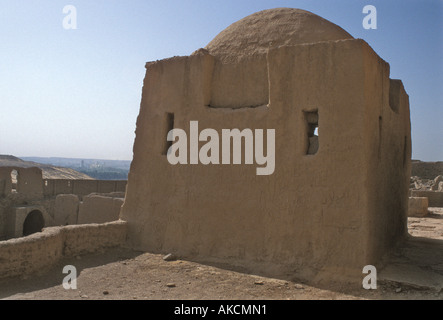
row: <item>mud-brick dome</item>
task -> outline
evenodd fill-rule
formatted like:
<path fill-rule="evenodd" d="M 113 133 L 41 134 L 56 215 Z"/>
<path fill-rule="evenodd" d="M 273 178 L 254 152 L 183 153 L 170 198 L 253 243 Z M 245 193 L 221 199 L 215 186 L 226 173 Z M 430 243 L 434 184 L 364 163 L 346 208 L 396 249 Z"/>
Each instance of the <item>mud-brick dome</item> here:
<path fill-rule="evenodd" d="M 258 12 L 244 18 L 232 24 L 216 36 L 205 48 L 213 55 L 222 60 L 229 60 L 241 55 L 250 55 L 264 53 L 271 47 L 276 47 L 284 45 L 293 45 L 323 41 L 339 40 L 346 39 L 354 39 L 351 35 L 342 28 L 327 20 L 319 16 L 305 10 L 289 8 L 277 8 Z"/>

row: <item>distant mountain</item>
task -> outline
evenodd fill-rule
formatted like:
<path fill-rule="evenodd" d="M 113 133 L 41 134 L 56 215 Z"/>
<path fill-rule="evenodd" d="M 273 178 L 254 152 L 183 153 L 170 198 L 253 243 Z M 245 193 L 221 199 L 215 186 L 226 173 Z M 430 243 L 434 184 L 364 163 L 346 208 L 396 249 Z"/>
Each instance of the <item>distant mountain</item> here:
<path fill-rule="evenodd" d="M 90 176 L 84 173 L 75 170 L 71 168 L 62 167 L 45 164 L 40 163 L 32 161 L 26 161 L 11 155 L 0 155 L 0 166 L 25 167 L 23 168 L 33 167 L 37 167 L 43 170 L 42 171 L 43 179 L 71 179 L 88 180 L 95 179 Z"/>

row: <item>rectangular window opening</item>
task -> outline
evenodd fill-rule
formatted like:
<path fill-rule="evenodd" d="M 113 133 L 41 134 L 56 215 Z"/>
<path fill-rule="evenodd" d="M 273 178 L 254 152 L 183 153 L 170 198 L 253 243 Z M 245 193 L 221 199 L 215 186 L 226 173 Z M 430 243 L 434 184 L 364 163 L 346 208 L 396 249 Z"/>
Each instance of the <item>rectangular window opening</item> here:
<path fill-rule="evenodd" d="M 16 193 L 17 191 L 17 187 L 19 178 L 19 174 L 17 170 L 16 171 L 15 169 L 11 171 L 11 181 L 12 187 L 11 192 Z"/>
<path fill-rule="evenodd" d="M 168 141 L 167 138 L 168 133 L 173 129 L 174 129 L 174 114 L 172 113 L 166 113 L 165 122 L 164 144 L 163 146 L 162 155 L 167 155 L 167 153 L 169 149 L 172 145 L 173 141 Z"/>
<path fill-rule="evenodd" d="M 307 132 L 307 145 L 306 154 L 309 155 L 313 155 L 317 153 L 319 148 L 319 118 L 318 111 L 304 111 L 304 116 L 306 124 Z"/>

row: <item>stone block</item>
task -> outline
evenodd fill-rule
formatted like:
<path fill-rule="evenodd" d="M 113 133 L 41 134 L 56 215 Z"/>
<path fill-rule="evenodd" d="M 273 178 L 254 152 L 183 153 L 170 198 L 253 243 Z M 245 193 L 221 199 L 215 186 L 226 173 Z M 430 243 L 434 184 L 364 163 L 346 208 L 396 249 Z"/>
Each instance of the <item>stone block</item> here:
<path fill-rule="evenodd" d="M 69 194 L 62 194 L 57 196 L 55 202 L 55 207 L 54 216 L 55 224 L 58 226 L 70 225 L 77 224 L 79 205 L 80 201 L 77 195 Z"/>
<path fill-rule="evenodd" d="M 428 198 L 424 197 L 410 197 L 409 200 L 409 205 L 408 216 L 411 217 L 424 217 L 428 215 L 428 205 L 429 203 Z"/>

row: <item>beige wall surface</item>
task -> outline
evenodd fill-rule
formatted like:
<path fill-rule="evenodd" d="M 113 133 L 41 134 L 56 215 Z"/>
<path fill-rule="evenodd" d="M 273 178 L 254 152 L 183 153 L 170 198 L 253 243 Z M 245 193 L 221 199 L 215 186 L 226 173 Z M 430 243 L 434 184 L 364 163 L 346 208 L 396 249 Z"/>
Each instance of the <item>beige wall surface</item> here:
<path fill-rule="evenodd" d="M 101 223 L 118 220 L 123 199 L 111 199 L 119 197 L 124 198 L 125 194 L 127 181 L 121 180 L 81 180 L 59 179 L 42 179 L 42 170 L 36 167 L 25 168 L 17 167 L 0 167 L 0 240 L 23 236 L 23 222 L 31 211 L 35 209 L 42 212 L 45 226 L 62 225 L 82 223 Z M 86 196 L 92 193 L 98 193 L 111 197 L 104 202 L 99 199 L 92 200 Z M 79 209 L 80 203 L 83 197 L 87 199 L 81 210 L 81 222 L 78 222 Z"/>
<path fill-rule="evenodd" d="M 61 194 L 56 196 L 54 208 L 54 222 L 56 226 L 60 226 L 77 224 L 80 201 L 78 196 L 74 194 Z"/>
<path fill-rule="evenodd" d="M 104 224 L 94 224 L 78 226 L 52 227 L 44 229 L 43 232 L 34 234 L 26 237 L 4 241 L 0 241 L 0 278 L 23 276 L 46 270 L 57 263 L 63 256 L 74 256 L 82 254 L 91 253 L 111 247 L 124 245 L 127 233 L 126 222 L 122 221 L 115 221 Z"/>
<path fill-rule="evenodd" d="M 11 178 L 11 172 L 14 171 L 16 172 L 16 183 L 14 184 L 14 188 L 16 192 L 23 194 L 31 198 L 36 197 L 40 197 L 43 195 L 42 182 L 42 172 L 40 168 L 34 167 L 27 168 L 15 167 L 0 167 L 0 197 L 9 195 L 12 192 L 13 186 Z"/>
<path fill-rule="evenodd" d="M 410 192 L 412 197 L 424 197 L 428 198 L 429 202 L 429 207 L 443 207 L 443 192 L 433 191 L 412 191 Z"/>
<path fill-rule="evenodd" d="M 116 198 L 108 197 L 97 195 L 90 195 L 83 197 L 83 202 L 79 206 L 78 217 L 77 224 L 102 223 L 118 220 L 122 204 L 124 200 L 120 198 Z"/>
<path fill-rule="evenodd" d="M 424 197 L 410 197 L 409 199 L 408 216 L 411 217 L 424 217 L 428 215 L 428 198 Z"/>
<path fill-rule="evenodd" d="M 84 195 L 88 195 L 92 193 L 100 193 L 121 192 L 125 192 L 127 182 L 124 180 L 82 180 L 60 179 L 44 179 L 43 182 L 43 191 L 45 196 L 54 196 L 60 194 L 74 194 L 82 196 Z"/>
<path fill-rule="evenodd" d="M 351 276 L 359 275 L 366 264 L 375 263 L 396 239 L 404 235 L 407 203 L 407 171 L 410 167 L 409 108 L 404 90 L 400 94 L 398 115 L 389 106 L 389 66 L 362 40 L 342 40 L 276 48 L 269 51 L 265 58 L 238 62 L 240 70 L 257 69 L 257 84 L 264 93 L 251 100 L 248 87 L 236 92 L 227 83 L 242 80 L 235 77 L 235 67 L 218 64 L 214 57 L 203 51 L 189 57 L 179 57 L 148 63 L 134 147 L 134 156 L 129 177 L 126 199 L 121 217 L 129 222 L 129 241 L 137 248 L 157 252 L 173 252 L 182 256 L 202 260 L 220 260 L 246 264 L 256 269 L 267 263 L 289 266 L 302 277 L 341 272 Z M 256 176 L 256 165 L 171 165 L 163 153 L 167 130 L 166 113 L 174 113 L 174 128 L 182 128 L 189 134 L 190 121 L 197 120 L 200 131 L 210 127 L 221 133 L 222 129 L 275 129 L 275 173 L 267 176 Z M 304 112 L 317 112 L 319 120 L 319 149 L 316 155 L 306 155 L 308 139 Z M 250 108 L 265 98 L 269 97 L 268 106 Z M 261 79 L 267 74 L 268 81 Z M 383 122 L 380 129 L 379 116 Z"/>

